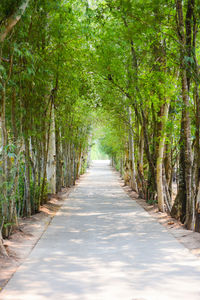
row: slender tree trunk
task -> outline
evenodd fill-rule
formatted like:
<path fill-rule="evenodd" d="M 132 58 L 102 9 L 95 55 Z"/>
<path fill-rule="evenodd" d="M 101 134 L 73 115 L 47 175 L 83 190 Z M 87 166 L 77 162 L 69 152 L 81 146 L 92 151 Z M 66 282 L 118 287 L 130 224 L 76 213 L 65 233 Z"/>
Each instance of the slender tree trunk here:
<path fill-rule="evenodd" d="M 55 136 L 56 154 L 56 192 L 59 192 L 61 190 L 62 184 L 62 165 L 61 150 L 60 133 L 59 125 L 55 120 L 55 128 L 56 128 L 55 132 Z"/>
<path fill-rule="evenodd" d="M 120 176 L 123 177 L 123 155 L 122 153 L 120 160 Z"/>
<path fill-rule="evenodd" d="M 2 150 L 2 174 L 1 183 L 3 187 L 2 193 L 3 197 L 2 210 L 2 214 L 4 218 L 4 222 L 8 221 L 9 214 L 8 205 L 7 189 L 8 173 L 8 160 L 6 147 L 8 143 L 8 135 L 6 125 L 6 86 L 7 85 L 3 84 L 2 93 L 1 112 L 1 122 Z M 8 229 L 7 227 L 3 227 L 3 234 L 4 236 L 8 236 Z"/>
<path fill-rule="evenodd" d="M 14 144 L 16 145 L 17 141 L 18 133 L 17 135 L 16 119 L 16 91 L 14 87 L 13 90 L 12 98 L 11 113 L 11 119 L 12 127 Z"/>
<path fill-rule="evenodd" d="M 143 170 L 143 165 L 144 149 L 144 140 L 143 127 L 141 127 L 140 137 L 139 150 L 139 160 L 138 162 L 141 170 Z"/>
<path fill-rule="evenodd" d="M 129 152 L 128 145 L 125 150 L 124 166 L 124 179 L 123 177 L 125 185 L 129 185 L 130 180 L 129 167 Z M 112 167 L 114 164 L 114 160 L 112 157 Z"/>
<path fill-rule="evenodd" d="M 140 128 L 138 128 L 138 132 L 140 137 L 139 139 L 138 150 L 138 156 L 137 173 L 137 181 L 138 193 L 140 198 L 145 198 L 146 200 L 146 184 L 144 176 L 143 164 L 144 152 L 144 140 L 143 129 L 142 126 L 140 130 Z"/>
<path fill-rule="evenodd" d="M 75 147 L 73 143 L 72 147 L 73 151 L 72 149 L 72 168 L 73 172 L 72 170 L 73 178 L 73 185 L 75 185 L 76 179 L 77 174 L 76 173 L 77 168 L 76 167 L 77 163 L 76 165 L 76 158 Z"/>
<path fill-rule="evenodd" d="M 26 214 L 27 216 L 31 216 L 32 211 L 31 206 L 31 202 L 30 179 L 30 155 L 29 142 L 28 137 L 26 137 L 24 138 L 25 152 L 25 191 L 26 209 Z"/>
<path fill-rule="evenodd" d="M 49 114 L 48 119 L 49 117 L 47 124 L 47 133 L 45 134 L 45 138 L 43 142 L 44 147 L 43 148 L 43 175 L 41 189 L 40 203 L 38 205 L 43 204 L 44 200 L 44 197 L 47 173 L 47 166 L 49 150 L 49 146 L 51 134 L 51 130 L 52 116 L 53 106 L 54 90 L 51 91 L 50 100 Z M 51 164 L 55 162 L 55 157 L 54 160 L 51 160 Z M 55 139 L 53 136 L 52 139 L 55 143 Z M 55 192 L 55 189 L 53 188 L 52 192 Z M 55 148 L 54 151 L 53 155 L 55 155 Z M 50 169 L 51 167 L 53 165 L 50 165 Z M 44 127 L 45 129 L 45 126 Z"/>
<path fill-rule="evenodd" d="M 184 123 L 183 123 L 185 143 L 185 154 L 184 152 L 185 160 L 185 170 L 186 192 L 186 200 L 187 198 L 186 207 L 186 218 L 185 223 L 188 229 L 194 229 L 194 220 L 193 203 L 194 199 L 192 197 L 192 160 L 191 137 L 191 128 L 189 110 L 189 99 L 188 92 L 187 73 L 187 68 L 185 64 L 186 40 L 184 30 L 183 11 L 182 4 L 182 0 L 176 0 L 177 22 L 177 27 L 180 44 L 181 44 L 180 49 L 180 74 L 182 89 L 182 98 L 184 106 L 183 109 L 183 117 Z"/>
<path fill-rule="evenodd" d="M 157 184 L 157 189 L 158 205 L 158 209 L 162 212 L 164 212 L 164 197 L 163 180 L 163 165 L 164 149 L 165 145 L 166 129 L 166 123 L 168 116 L 169 107 L 169 103 L 166 102 L 163 106 L 162 109 L 163 113 L 162 111 L 161 119 L 162 117 L 161 124 L 161 128 L 159 142 L 157 160 L 156 166 L 157 170 L 156 174 Z"/>
<path fill-rule="evenodd" d="M 186 204 L 187 200 L 186 193 L 186 189 L 185 170 L 185 144 L 184 131 L 184 127 L 183 122 L 184 124 L 183 116 L 183 112 L 182 115 L 181 125 L 180 136 L 180 146 L 181 144 L 180 150 L 179 161 L 178 176 L 178 192 L 175 199 L 171 212 L 171 216 L 177 219 L 180 219 L 181 222 L 184 223 L 186 218 Z"/>
<path fill-rule="evenodd" d="M 10 209 L 9 218 L 9 224 L 10 222 L 9 231 L 9 236 L 12 232 L 13 225 L 18 226 L 18 220 L 16 208 L 16 193 L 18 184 L 19 174 L 19 162 L 21 149 L 19 147 L 18 153 L 16 153 L 17 158 L 15 164 L 16 171 L 15 172 L 13 186 L 10 194 L 9 205 L 9 211 Z"/>
<path fill-rule="evenodd" d="M 4 216 L 0 225 L 0 255 L 7 257 L 8 257 L 8 254 L 4 246 L 3 241 L 2 233 L 3 229 L 4 221 Z"/>
<path fill-rule="evenodd" d="M 3 172 L 1 180 L 1 184 L 3 185 L 3 194 L 2 213 L 2 217 L 0 227 L 0 254 L 4 256 L 8 256 L 8 255 L 5 248 L 3 244 L 3 241 L 2 232 L 7 236 L 8 234 L 7 229 L 5 233 L 4 224 L 5 217 L 7 220 L 8 215 L 7 196 L 6 179 L 7 181 L 7 157 L 6 153 L 5 148 L 7 144 L 7 132 L 6 128 L 5 111 L 5 87 L 4 85 L 2 91 L 1 116 L 0 120 L 1 128 L 2 147 L 2 168 Z"/>
<path fill-rule="evenodd" d="M 196 54 L 196 38 L 198 30 L 199 23 L 197 21 L 196 10 L 194 10 L 195 2 L 194 0 L 192 2 L 193 8 L 192 6 L 193 14 L 193 37 L 192 50 L 193 48 L 192 54 L 193 52 L 195 78 L 194 95 L 194 101 L 196 110 L 195 111 L 196 122 L 195 139 L 194 160 L 193 167 L 194 171 L 193 182 L 195 182 L 193 190 L 194 190 L 195 198 L 195 231 L 200 232 L 200 107 L 199 86 L 199 68 L 197 59 Z M 191 20 L 189 25 L 191 26 Z M 191 6 L 190 4 L 189 9 Z"/>
<path fill-rule="evenodd" d="M 135 171 L 135 159 L 134 148 L 134 144 L 132 128 L 131 110 L 130 106 L 128 109 L 129 128 L 129 152 L 130 170 L 130 185 L 133 190 L 137 192 L 136 172 Z"/>
<path fill-rule="evenodd" d="M 195 184 L 195 188 L 194 188 L 196 196 L 195 203 L 196 203 L 195 208 L 195 231 L 200 232 L 200 102 L 198 89 L 198 85 L 196 85 L 195 90 L 196 113 L 196 131 L 195 136 L 196 134 L 195 141 L 195 151 L 194 170 L 195 174 L 194 178 Z"/>

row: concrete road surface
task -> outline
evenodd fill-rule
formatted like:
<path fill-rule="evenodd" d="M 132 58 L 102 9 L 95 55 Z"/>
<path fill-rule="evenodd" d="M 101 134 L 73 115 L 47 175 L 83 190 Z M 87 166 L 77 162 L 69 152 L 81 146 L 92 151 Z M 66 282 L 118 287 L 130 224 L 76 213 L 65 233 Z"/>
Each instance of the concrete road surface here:
<path fill-rule="evenodd" d="M 185 248 L 133 200 L 128 197 L 120 186 L 115 175 L 106 161 L 95 162 L 93 166 L 75 189 L 66 200 L 64 205 L 54 218 L 52 222 L 26 261 L 19 268 L 0 295 L 0 300 L 137 300 L 200 300 L 200 261 Z"/>

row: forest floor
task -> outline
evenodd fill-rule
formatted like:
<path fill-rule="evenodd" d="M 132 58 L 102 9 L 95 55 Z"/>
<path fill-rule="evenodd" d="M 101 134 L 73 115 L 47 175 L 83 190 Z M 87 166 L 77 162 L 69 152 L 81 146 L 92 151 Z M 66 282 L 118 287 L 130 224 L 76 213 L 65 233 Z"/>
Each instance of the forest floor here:
<path fill-rule="evenodd" d="M 8 253 L 8 257 L 4 257 L 0 256 L 0 291 L 6 284 L 15 272 L 19 265 L 21 265 L 26 258 L 37 243 L 40 238 L 50 223 L 52 219 L 63 203 L 63 197 L 67 196 L 72 188 L 65 188 L 59 194 L 49 196 L 48 202 L 40 208 L 40 212 L 30 217 L 26 218 L 21 218 L 19 221 L 19 228 L 16 228 L 13 233 L 9 238 L 4 240 L 4 245 Z"/>
<path fill-rule="evenodd" d="M 15 230 L 9 239 L 5 239 L 4 243 L 9 256 L 6 258 L 0 257 L 0 290 L 3 288 L 15 272 L 18 267 L 26 258 L 37 243 L 50 223 L 56 213 L 62 205 L 64 201 L 63 199 L 70 193 L 71 189 L 65 189 L 59 194 L 51 196 L 47 204 L 41 207 L 41 211 L 38 213 L 28 218 L 21 219 L 19 225 L 19 229 Z M 120 184 L 124 191 L 141 206 L 155 219 L 162 225 L 169 230 L 172 235 L 195 255 L 200 258 L 200 234 L 189 230 L 186 230 L 182 224 L 176 220 L 172 218 L 166 213 L 159 212 L 157 205 L 150 205 L 146 203 L 144 199 L 139 199 L 137 194 L 131 190 L 129 186 L 124 186 L 123 180 L 119 179 Z"/>

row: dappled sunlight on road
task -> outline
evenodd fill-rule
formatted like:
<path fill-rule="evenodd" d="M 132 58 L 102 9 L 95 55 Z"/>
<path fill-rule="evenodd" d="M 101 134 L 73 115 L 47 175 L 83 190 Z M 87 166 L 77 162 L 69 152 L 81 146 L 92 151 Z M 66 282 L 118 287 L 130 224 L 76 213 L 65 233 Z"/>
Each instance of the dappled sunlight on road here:
<path fill-rule="evenodd" d="M 120 187 L 115 176 L 111 171 L 107 163 L 94 163 L 94 165 L 77 188 L 73 191 L 61 210 L 54 219 L 25 264 L 23 264 L 8 285 L 0 299 L 5 300 L 33 300 L 57 299 L 76 300 L 131 300 L 135 299 L 154 300 L 200 299 L 200 288 L 199 284 L 200 272 L 200 262 L 181 245 L 158 223 L 134 201 L 129 198 Z"/>

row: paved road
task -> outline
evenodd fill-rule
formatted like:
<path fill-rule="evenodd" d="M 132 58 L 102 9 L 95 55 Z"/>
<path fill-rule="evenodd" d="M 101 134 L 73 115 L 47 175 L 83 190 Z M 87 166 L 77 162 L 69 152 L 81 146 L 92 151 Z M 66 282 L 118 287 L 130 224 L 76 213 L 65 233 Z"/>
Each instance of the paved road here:
<path fill-rule="evenodd" d="M 107 300 L 200 300 L 200 261 L 180 244 L 159 224 L 135 202 L 126 195 L 117 182 L 117 178 L 106 162 L 96 162 L 78 186 L 71 194 L 60 211 L 56 216 L 24 264 L 19 268 L 0 295 L 0 300 Z"/>

